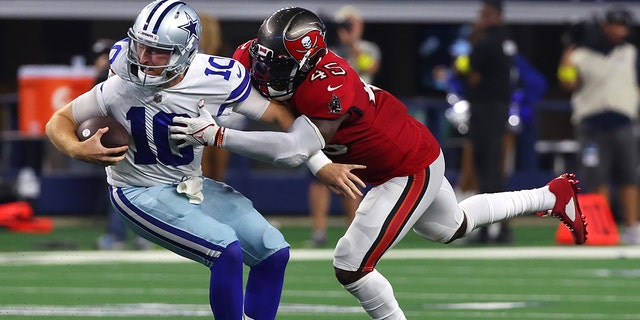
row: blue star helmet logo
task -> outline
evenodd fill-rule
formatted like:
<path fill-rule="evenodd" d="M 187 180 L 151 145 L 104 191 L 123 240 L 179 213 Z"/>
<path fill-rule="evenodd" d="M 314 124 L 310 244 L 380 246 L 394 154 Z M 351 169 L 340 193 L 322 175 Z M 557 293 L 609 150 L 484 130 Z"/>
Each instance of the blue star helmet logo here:
<path fill-rule="evenodd" d="M 197 29 L 198 25 L 198 21 L 197 20 L 193 20 L 189 15 L 186 16 L 189 18 L 189 22 L 183 25 L 179 26 L 179 28 L 184 30 L 189 33 L 189 40 L 193 37 L 198 38 Z"/>

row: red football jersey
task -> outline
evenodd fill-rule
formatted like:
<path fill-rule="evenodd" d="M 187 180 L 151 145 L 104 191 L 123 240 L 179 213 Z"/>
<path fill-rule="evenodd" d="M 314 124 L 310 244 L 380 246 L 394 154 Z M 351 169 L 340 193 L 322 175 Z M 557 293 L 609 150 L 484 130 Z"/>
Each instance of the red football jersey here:
<path fill-rule="evenodd" d="M 330 51 L 317 64 L 309 73 L 288 102 L 289 106 L 296 116 L 304 114 L 311 119 L 336 119 L 345 114 L 349 115 L 323 150 L 333 162 L 366 165 L 366 169 L 354 171 L 362 180 L 373 185 L 379 185 L 394 177 L 410 175 L 425 168 L 441 154 L 439 144 L 427 127 L 408 114 L 407 107 L 398 99 L 386 91 L 363 83 L 358 75 L 346 61 Z M 245 65 L 249 65 L 248 42 L 238 47 L 234 57 Z"/>
<path fill-rule="evenodd" d="M 249 49 L 252 43 L 256 38 L 253 39 L 248 41 L 238 46 L 235 51 L 232 57 L 234 59 L 238 61 L 246 67 L 244 68 L 250 69 L 251 65 L 250 64 L 250 58 Z"/>

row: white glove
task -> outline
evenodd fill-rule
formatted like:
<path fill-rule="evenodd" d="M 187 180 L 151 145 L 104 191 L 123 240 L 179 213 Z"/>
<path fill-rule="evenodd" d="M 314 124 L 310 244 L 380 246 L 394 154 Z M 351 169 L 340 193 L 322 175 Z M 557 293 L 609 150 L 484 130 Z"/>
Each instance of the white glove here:
<path fill-rule="evenodd" d="M 215 121 L 210 113 L 204 106 L 204 100 L 202 99 L 198 102 L 199 114 L 198 118 L 180 117 L 174 117 L 173 120 L 174 125 L 169 125 L 170 137 L 175 140 L 181 141 L 177 146 L 181 148 L 188 145 L 201 145 L 222 147 L 222 140 L 225 128 L 218 125 Z"/>

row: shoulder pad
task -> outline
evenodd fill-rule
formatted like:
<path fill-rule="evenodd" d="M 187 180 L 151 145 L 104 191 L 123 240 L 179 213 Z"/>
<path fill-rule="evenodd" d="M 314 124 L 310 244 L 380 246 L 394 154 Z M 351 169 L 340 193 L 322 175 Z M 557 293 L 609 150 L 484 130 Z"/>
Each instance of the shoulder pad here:
<path fill-rule="evenodd" d="M 124 38 L 113 45 L 109 53 L 110 71 L 124 79 L 128 79 L 128 67 L 127 58 L 128 44 L 129 40 L 128 38 Z"/>

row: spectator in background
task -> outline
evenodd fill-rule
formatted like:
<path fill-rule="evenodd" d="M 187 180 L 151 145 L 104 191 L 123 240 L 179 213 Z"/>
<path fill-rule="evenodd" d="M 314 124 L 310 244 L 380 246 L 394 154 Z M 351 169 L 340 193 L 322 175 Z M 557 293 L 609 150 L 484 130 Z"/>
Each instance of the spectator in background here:
<path fill-rule="evenodd" d="M 339 43 L 330 49 L 347 61 L 358 74 L 365 83 L 373 84 L 377 71 L 379 70 L 381 55 L 379 46 L 373 42 L 362 39 L 364 28 L 364 21 L 357 9 L 351 5 L 345 5 L 338 10 L 334 17 Z M 327 240 L 326 232 L 328 217 L 331 205 L 331 194 L 328 188 L 313 177 L 309 187 L 309 207 L 313 225 L 312 246 L 321 247 L 325 245 Z M 342 197 L 342 205 L 346 226 L 350 224 L 353 219 L 361 198 L 353 199 L 349 197 Z"/>
<path fill-rule="evenodd" d="M 575 134 L 581 148 L 578 158 L 586 191 L 599 193 L 610 199 L 613 185 L 616 188 L 623 213 L 626 229 L 620 238 L 624 244 L 640 244 L 640 226 L 638 222 L 639 193 L 637 184 L 638 152 L 637 140 L 634 133 L 634 127 L 637 123 L 639 98 L 638 89 L 638 58 L 637 47 L 628 41 L 633 18 L 631 13 L 623 7 L 612 7 L 605 13 L 604 18 L 596 21 L 586 21 L 573 27 L 567 35 L 567 47 L 563 54 L 559 65 L 558 76 L 561 86 L 567 90 L 571 91 L 572 121 L 575 126 Z"/>
<path fill-rule="evenodd" d="M 373 42 L 362 39 L 365 23 L 358 10 L 353 5 L 345 5 L 336 12 L 334 19 L 337 26 L 336 30 L 339 40 L 339 44 L 331 48 L 336 54 L 344 58 L 355 70 L 366 83 L 373 84 L 380 65 L 381 54 L 379 46 Z"/>
<path fill-rule="evenodd" d="M 98 250 L 121 250 L 127 248 L 128 233 L 128 229 L 125 224 L 120 215 L 115 211 L 111 205 L 108 205 L 108 217 L 107 232 L 98 238 L 97 243 Z M 109 76 L 110 63 L 109 62 L 109 52 L 115 41 L 111 39 L 99 39 L 92 45 L 92 52 L 94 55 L 94 67 L 96 71 L 96 77 L 95 84 L 105 81 Z M 146 250 L 153 248 L 153 244 L 149 241 L 137 235 L 135 237 L 135 246 L 137 249 Z"/>
<path fill-rule="evenodd" d="M 106 39 L 97 39 L 92 46 L 93 61 L 94 67 L 96 71 L 96 75 L 95 84 L 99 83 L 106 80 L 109 75 L 109 52 L 115 41 L 111 39 Z"/>
<path fill-rule="evenodd" d="M 503 7 L 501 1 L 483 1 L 470 37 L 471 49 L 469 56 L 462 55 L 457 58 L 455 62 L 456 71 L 463 79 L 466 98 L 469 103 L 470 113 L 468 134 L 471 144 L 468 151 L 472 154 L 479 193 L 492 193 L 504 191 L 505 187 L 505 179 L 502 162 L 503 154 L 503 139 L 506 133 L 510 102 L 515 83 L 512 78 L 513 60 L 517 52 L 516 44 L 510 39 L 508 31 L 503 21 Z M 484 243 L 493 240 L 504 243 L 509 243 L 513 241 L 512 231 L 507 222 L 503 222 L 500 231 L 495 239 L 490 239 L 487 228 L 481 228 L 475 242 Z"/>

